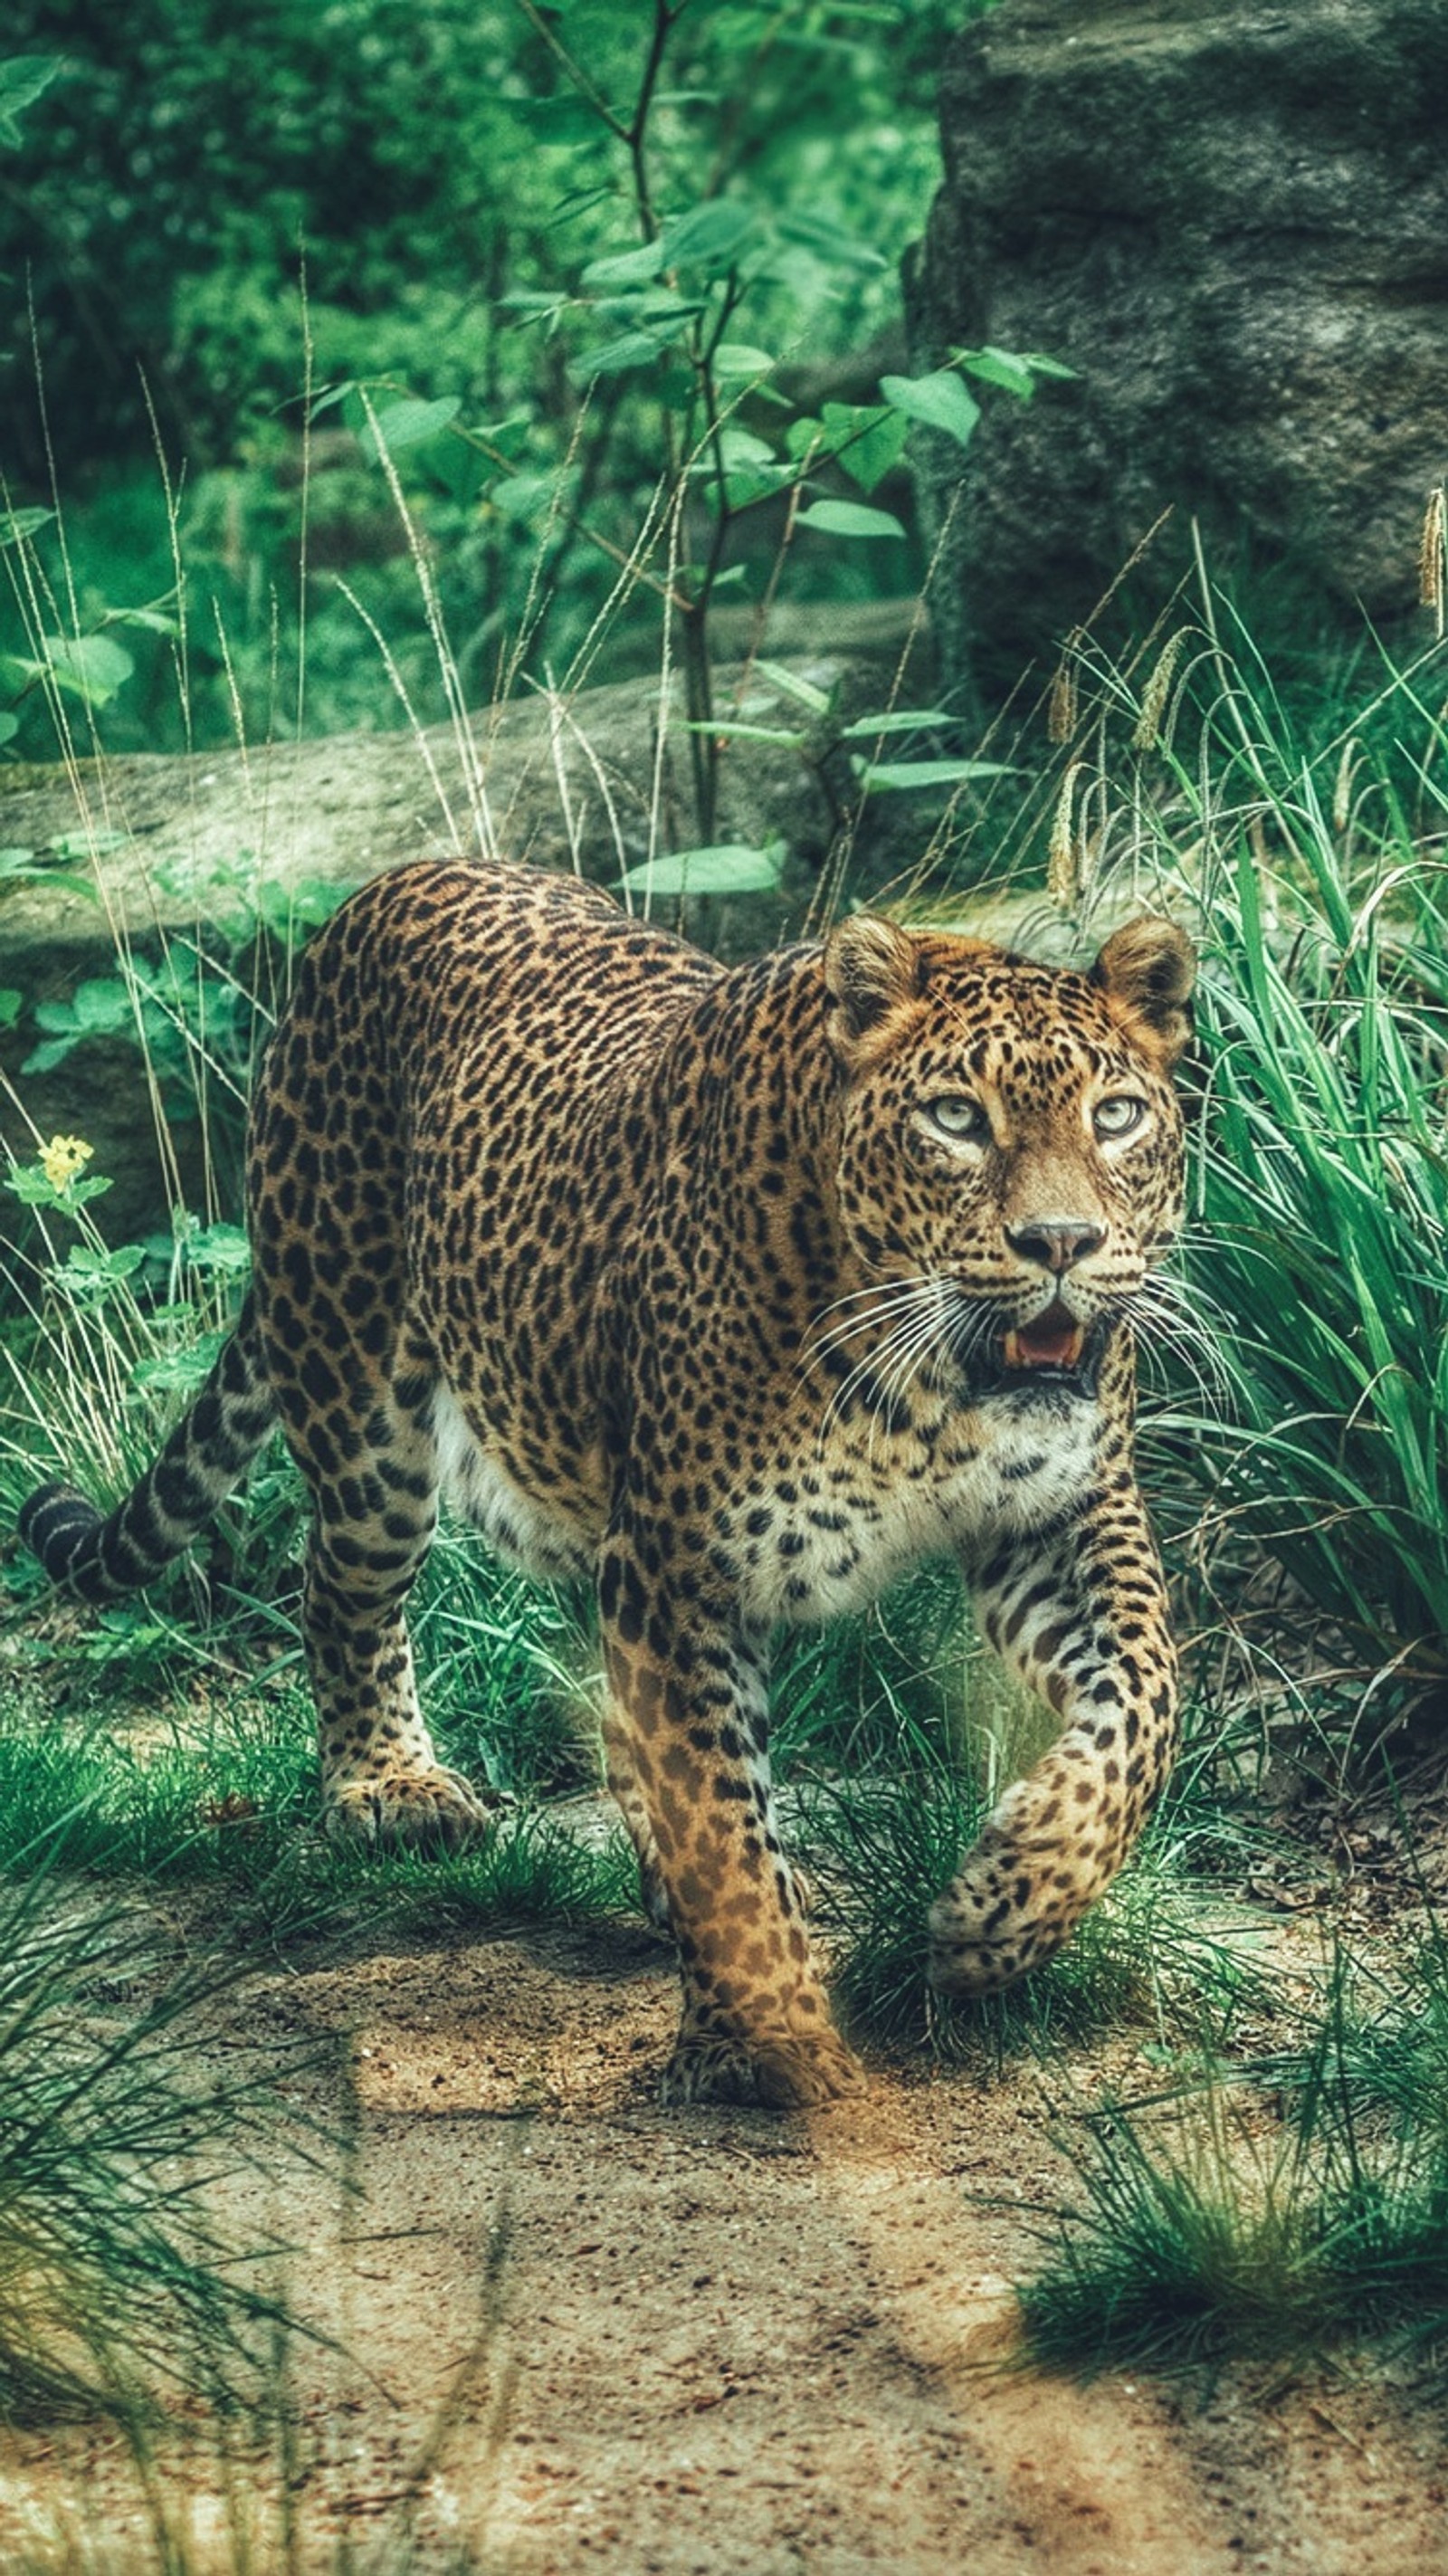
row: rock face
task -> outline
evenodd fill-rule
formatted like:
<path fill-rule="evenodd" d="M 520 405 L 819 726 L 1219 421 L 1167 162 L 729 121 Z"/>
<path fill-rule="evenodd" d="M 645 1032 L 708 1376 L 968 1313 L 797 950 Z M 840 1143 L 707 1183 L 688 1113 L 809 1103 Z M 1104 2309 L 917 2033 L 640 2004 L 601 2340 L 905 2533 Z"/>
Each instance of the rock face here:
<path fill-rule="evenodd" d="M 970 450 L 935 609 L 936 635 L 958 677 L 968 629 L 1038 646 L 1089 610 L 1166 506 L 1201 517 L 1210 536 L 1250 530 L 1380 616 L 1412 606 L 1426 495 L 1448 473 L 1448 6 L 1431 0 L 1007 0 L 955 42 L 940 92 L 945 181 L 906 273 L 912 356 L 917 369 L 963 344 L 1048 353 L 1079 370 L 1076 383 L 1044 385 L 1031 405 L 993 401 Z M 961 478 L 961 452 L 933 439 L 919 461 L 936 525 Z"/>

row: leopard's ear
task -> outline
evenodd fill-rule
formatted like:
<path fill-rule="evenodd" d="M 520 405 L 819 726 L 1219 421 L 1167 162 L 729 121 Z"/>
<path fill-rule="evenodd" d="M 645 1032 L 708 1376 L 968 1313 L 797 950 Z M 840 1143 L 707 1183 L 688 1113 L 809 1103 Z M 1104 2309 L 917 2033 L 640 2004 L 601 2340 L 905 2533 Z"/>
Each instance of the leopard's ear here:
<path fill-rule="evenodd" d="M 1190 1003 L 1196 972 L 1195 952 L 1189 939 L 1175 924 L 1162 917 L 1144 916 L 1119 928 L 1105 944 L 1090 971 L 1090 979 L 1153 1044 L 1166 1069 L 1174 1065 L 1190 1041 L 1193 1027 Z"/>
<path fill-rule="evenodd" d="M 857 914 L 835 926 L 824 948 L 824 974 L 829 1006 L 826 1025 L 831 1046 L 842 1061 L 857 1061 L 878 1051 L 889 1039 L 900 1012 L 917 1001 L 928 979 L 928 964 L 919 943 L 898 925 L 882 917 Z"/>

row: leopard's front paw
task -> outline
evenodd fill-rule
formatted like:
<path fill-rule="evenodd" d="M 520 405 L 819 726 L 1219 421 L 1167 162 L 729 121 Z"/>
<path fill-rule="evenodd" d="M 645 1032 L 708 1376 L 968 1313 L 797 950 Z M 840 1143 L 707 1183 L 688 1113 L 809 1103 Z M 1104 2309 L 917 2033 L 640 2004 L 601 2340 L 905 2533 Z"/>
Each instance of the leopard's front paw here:
<path fill-rule="evenodd" d="M 460 1774 L 437 1765 L 425 1771 L 396 1770 L 339 1781 L 326 1793 L 324 1828 L 332 1839 L 361 1842 L 370 1847 L 451 1853 L 484 1836 L 493 1820 L 486 1806 Z"/>
<path fill-rule="evenodd" d="M 863 2092 L 868 2084 L 863 2068 L 835 2032 L 826 2025 L 815 2031 L 755 2032 L 745 2036 L 716 2031 L 692 2031 L 685 2026 L 662 2080 L 661 2097 L 666 2105 L 706 2102 L 749 2104 L 779 2111 L 826 2104 Z"/>

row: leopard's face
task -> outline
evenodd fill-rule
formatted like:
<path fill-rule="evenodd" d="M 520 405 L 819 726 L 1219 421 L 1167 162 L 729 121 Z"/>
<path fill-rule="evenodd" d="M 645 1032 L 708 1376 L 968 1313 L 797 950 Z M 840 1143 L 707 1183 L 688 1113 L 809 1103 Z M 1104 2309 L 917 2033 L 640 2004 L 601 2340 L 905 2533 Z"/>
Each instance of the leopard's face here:
<path fill-rule="evenodd" d="M 1168 923 L 1137 923 L 1108 945 L 1092 974 L 1058 973 L 955 940 L 908 938 L 887 958 L 880 924 L 847 924 L 835 956 L 833 1042 L 845 1076 L 837 1183 L 838 1222 L 865 1277 L 882 1283 L 881 1310 L 898 1316 L 902 1355 L 912 1338 L 933 1375 L 954 1371 L 981 1393 L 1091 1392 L 1108 1330 L 1119 1316 L 1145 1322 L 1144 1282 L 1174 1241 L 1182 1216 L 1183 1131 L 1170 1071 L 1185 1038 L 1191 950 Z M 849 982 L 849 936 L 875 935 L 886 994 Z"/>

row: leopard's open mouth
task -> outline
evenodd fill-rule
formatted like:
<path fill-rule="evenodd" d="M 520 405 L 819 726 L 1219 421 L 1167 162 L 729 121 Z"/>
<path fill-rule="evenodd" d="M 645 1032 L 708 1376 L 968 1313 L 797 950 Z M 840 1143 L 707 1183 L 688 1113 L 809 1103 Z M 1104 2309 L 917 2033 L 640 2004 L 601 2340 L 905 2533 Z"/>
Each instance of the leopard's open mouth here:
<path fill-rule="evenodd" d="M 1057 1299 L 1050 1306 L 1026 1323 L 1005 1328 L 994 1344 L 993 1391 L 1012 1391 L 1027 1395 L 1060 1389 L 1087 1396 L 1093 1391 L 1110 1319 L 1104 1314 L 1084 1322 Z"/>
<path fill-rule="evenodd" d="M 1085 1327 L 1057 1301 L 1027 1325 L 1008 1329 L 1003 1338 L 1004 1363 L 1009 1371 L 1046 1370 L 1056 1374 L 1075 1375 L 1079 1370 L 1087 1339 Z"/>

